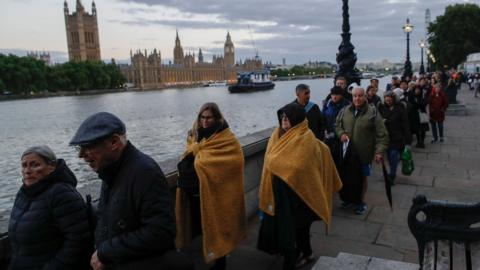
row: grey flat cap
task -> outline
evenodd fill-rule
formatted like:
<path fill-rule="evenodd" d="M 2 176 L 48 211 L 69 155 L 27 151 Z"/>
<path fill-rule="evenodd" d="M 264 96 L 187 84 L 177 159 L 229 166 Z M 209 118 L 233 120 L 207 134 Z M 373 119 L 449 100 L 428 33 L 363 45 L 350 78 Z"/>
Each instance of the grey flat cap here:
<path fill-rule="evenodd" d="M 69 144 L 72 145 L 84 145 L 92 143 L 110 135 L 115 134 L 125 134 L 126 130 L 124 123 L 116 116 L 110 113 L 106 112 L 99 112 L 87 118 L 80 126 L 71 140 Z"/>

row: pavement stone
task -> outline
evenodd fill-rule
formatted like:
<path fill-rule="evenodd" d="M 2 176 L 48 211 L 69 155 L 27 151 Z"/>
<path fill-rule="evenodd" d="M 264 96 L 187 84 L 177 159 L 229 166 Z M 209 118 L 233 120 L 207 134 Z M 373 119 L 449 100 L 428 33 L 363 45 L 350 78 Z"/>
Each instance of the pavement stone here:
<path fill-rule="evenodd" d="M 418 270 L 419 266 L 418 264 L 407 263 L 403 262 L 388 260 L 377 258 L 372 258 L 372 259 L 368 265 L 368 270 Z"/>
<path fill-rule="evenodd" d="M 327 236 L 325 234 L 325 224 L 322 222 L 314 222 L 311 227 L 311 233 L 312 237 L 317 237 L 321 239 L 325 237 L 332 237 L 342 238 L 364 243 L 373 243 L 377 236 L 380 231 L 382 225 L 378 223 L 368 222 L 353 219 L 344 217 L 337 216 L 333 216 L 331 223 L 330 229 Z"/>
<path fill-rule="evenodd" d="M 411 233 L 408 227 L 402 226 L 398 226 L 385 224 L 382 229 L 375 243 L 381 245 L 388 246 L 400 250 L 417 250 L 417 244 L 415 239 Z"/>
<path fill-rule="evenodd" d="M 461 187 L 466 189 L 475 190 L 480 190 L 480 179 L 463 179 L 447 177 L 436 177 L 434 181 L 434 186 L 440 188 Z"/>
<path fill-rule="evenodd" d="M 389 207 L 374 206 L 368 217 L 367 221 L 372 222 L 385 224 L 392 225 L 407 227 L 408 225 L 407 223 L 408 209 L 401 209 L 395 208 L 392 212 Z"/>
<path fill-rule="evenodd" d="M 448 177 L 459 178 L 469 178 L 469 174 L 467 169 L 457 168 L 430 168 L 422 167 L 421 175 L 424 176 Z"/>

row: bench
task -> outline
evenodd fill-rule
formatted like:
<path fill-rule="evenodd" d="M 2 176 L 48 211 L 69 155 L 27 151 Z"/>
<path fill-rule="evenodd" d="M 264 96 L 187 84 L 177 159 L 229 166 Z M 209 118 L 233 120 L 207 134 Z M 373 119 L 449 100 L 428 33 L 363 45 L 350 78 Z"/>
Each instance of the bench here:
<path fill-rule="evenodd" d="M 410 230 L 417 241 L 420 270 L 464 269 L 469 270 L 476 270 L 480 269 L 480 203 L 472 204 L 448 203 L 450 202 L 429 200 L 423 195 L 417 195 L 414 199 L 408 215 L 408 225 Z"/>

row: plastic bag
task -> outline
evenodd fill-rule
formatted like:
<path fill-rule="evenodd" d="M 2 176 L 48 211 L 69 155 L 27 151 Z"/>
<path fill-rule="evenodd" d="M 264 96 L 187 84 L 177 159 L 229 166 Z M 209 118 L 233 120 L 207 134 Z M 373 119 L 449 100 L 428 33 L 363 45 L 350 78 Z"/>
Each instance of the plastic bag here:
<path fill-rule="evenodd" d="M 408 148 L 405 148 L 403 152 L 401 157 L 402 161 L 402 174 L 405 175 L 411 175 L 415 168 L 411 152 Z"/>

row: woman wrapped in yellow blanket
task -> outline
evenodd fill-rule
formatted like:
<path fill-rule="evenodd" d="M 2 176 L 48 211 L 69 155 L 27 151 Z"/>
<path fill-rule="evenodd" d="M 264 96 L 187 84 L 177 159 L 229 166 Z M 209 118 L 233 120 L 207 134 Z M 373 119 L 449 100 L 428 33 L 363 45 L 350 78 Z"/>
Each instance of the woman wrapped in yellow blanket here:
<path fill-rule="evenodd" d="M 283 269 L 287 270 L 302 266 L 313 261 L 314 257 L 310 243 L 310 226 L 314 220 L 322 219 L 329 226 L 332 213 L 332 194 L 340 189 L 342 185 L 329 150 L 327 146 L 316 138 L 308 126 L 304 109 L 293 103 L 285 106 L 277 112 L 280 126 L 275 129 L 269 140 L 266 152 L 259 194 L 259 208 L 263 213 L 258 242 L 258 248 L 271 254 L 281 254 L 285 257 Z"/>
<path fill-rule="evenodd" d="M 177 236 L 176 243 L 178 248 L 182 248 L 196 236 L 202 234 L 204 259 L 207 263 L 215 261 L 214 265 L 209 269 L 226 269 L 226 255 L 233 250 L 236 244 L 246 236 L 245 208 L 243 178 L 244 161 L 242 149 L 237 139 L 229 128 L 216 103 L 206 103 L 201 108 L 192 129 L 188 135 L 186 149 L 181 162 L 178 164 L 179 174 L 176 203 Z"/>

